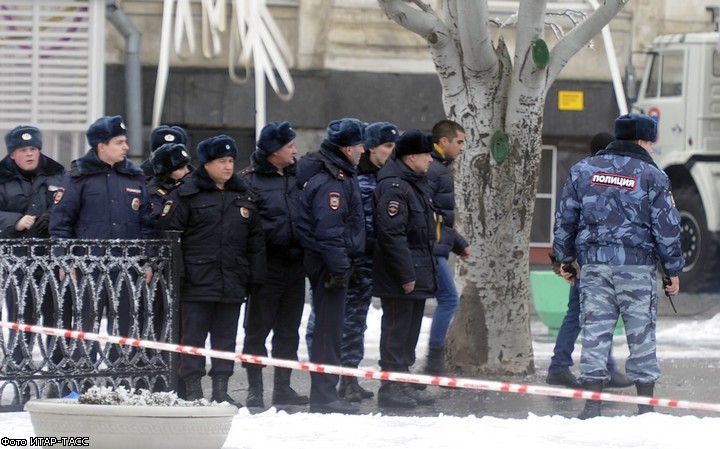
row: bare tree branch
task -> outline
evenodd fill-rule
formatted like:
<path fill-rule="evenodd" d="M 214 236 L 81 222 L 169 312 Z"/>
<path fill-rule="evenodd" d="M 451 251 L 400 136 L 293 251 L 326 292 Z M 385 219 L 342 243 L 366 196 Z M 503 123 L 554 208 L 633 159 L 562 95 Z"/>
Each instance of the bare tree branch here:
<path fill-rule="evenodd" d="M 552 83 L 571 58 L 579 51 L 607 25 L 622 9 L 630 0 L 606 0 L 600 7 L 585 20 L 566 34 L 566 36 L 555 45 L 551 52 L 550 63 L 548 73 L 548 84 Z"/>
<path fill-rule="evenodd" d="M 456 16 L 459 40 L 463 55 L 464 65 L 470 70 L 477 73 L 487 72 L 497 66 L 497 61 L 488 24 L 488 5 L 487 1 L 474 0 L 476 1 L 463 1 L 456 3 Z"/>

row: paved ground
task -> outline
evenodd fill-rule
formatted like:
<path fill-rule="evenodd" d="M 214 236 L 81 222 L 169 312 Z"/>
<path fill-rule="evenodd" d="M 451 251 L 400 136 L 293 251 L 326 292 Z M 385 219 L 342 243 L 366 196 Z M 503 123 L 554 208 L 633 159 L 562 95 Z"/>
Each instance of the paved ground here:
<path fill-rule="evenodd" d="M 436 416 L 440 414 L 459 416 L 492 416 L 504 418 L 525 418 L 530 413 L 537 415 L 559 415 L 569 417 L 577 416 L 585 401 L 573 399 L 437 387 L 429 387 L 428 391 L 437 399 L 433 406 L 419 407 L 408 411 L 393 409 L 380 410 L 375 399 L 362 401 L 362 413 L 381 413 L 393 415 Z M 656 397 L 702 402 L 720 403 L 720 383 L 717 376 L 720 365 L 720 342 L 709 341 L 702 344 L 709 345 L 707 354 L 703 354 L 702 347 L 687 348 L 700 351 L 701 356 L 688 358 L 684 357 L 661 359 L 662 377 L 656 388 Z M 675 314 L 666 298 L 661 298 L 658 329 L 666 329 L 679 323 L 692 323 L 708 319 L 720 312 L 720 295 L 692 295 L 682 294 L 673 300 L 679 313 Z M 554 341 L 553 337 L 543 334 L 546 328 L 535 318 L 532 325 L 535 345 L 545 348 L 541 356 L 536 355 L 535 366 L 536 371 L 534 375 L 505 378 L 489 378 L 485 380 L 543 385 L 549 362 L 548 354 Z M 231 381 L 231 395 L 243 402 L 247 393 L 244 371 L 239 365 Z M 605 403 L 603 414 L 609 416 L 634 414 L 636 410 L 635 404 Z M 309 394 L 309 373 L 297 372 L 293 376 L 293 386 L 302 394 Z M 663 412 L 675 415 L 720 416 L 718 413 L 661 408 Z M 272 367 L 264 370 L 266 390 L 265 395 L 266 404 L 270 404 L 272 379 Z M 362 379 L 360 384 L 373 391 L 377 391 L 379 381 Z M 635 395 L 634 387 L 608 392 Z M 293 407 L 287 411 L 307 411 L 307 407 Z M 670 353 L 683 354 L 684 348 L 680 347 Z M 369 360 L 363 366 L 373 366 Z M 423 360 L 418 360 L 418 366 L 422 366 Z M 622 353 L 622 346 L 617 352 Z"/>

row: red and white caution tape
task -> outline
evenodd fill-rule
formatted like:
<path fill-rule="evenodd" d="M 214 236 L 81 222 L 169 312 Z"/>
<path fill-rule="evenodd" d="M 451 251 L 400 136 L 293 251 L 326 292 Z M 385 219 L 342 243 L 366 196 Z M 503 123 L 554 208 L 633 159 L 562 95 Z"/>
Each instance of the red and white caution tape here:
<path fill-rule="evenodd" d="M 354 377 L 469 389 L 580 399 L 586 399 L 703 411 L 720 412 L 720 404 L 658 398 L 642 397 L 591 391 L 472 379 L 423 375 L 416 374 L 360 369 L 264 357 L 181 345 L 100 334 L 0 321 L 0 327 L 21 331 L 75 339 L 117 344 L 229 360 L 285 368 Z"/>

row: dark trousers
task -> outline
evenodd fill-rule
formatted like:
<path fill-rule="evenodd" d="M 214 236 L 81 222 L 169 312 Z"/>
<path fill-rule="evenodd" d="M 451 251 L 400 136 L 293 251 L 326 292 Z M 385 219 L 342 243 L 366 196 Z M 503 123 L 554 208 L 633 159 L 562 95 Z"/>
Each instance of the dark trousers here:
<path fill-rule="evenodd" d="M 384 370 L 406 372 L 415 362 L 415 351 L 421 328 L 426 299 L 411 299 L 381 298 L 383 313 L 381 321 L 380 356 L 380 367 Z"/>
<path fill-rule="evenodd" d="M 315 316 L 313 339 L 310 351 L 310 361 L 317 364 L 341 365 L 341 348 L 347 288 L 327 290 L 324 285 L 330 272 L 318 254 L 306 253 L 305 258 L 305 267 L 313 292 L 312 299 Z M 310 400 L 311 404 L 325 404 L 338 400 L 336 387 L 340 376 L 329 374 L 311 372 L 311 389 Z"/>
<path fill-rule="evenodd" d="M 272 357 L 290 360 L 298 360 L 297 353 L 299 342 L 298 330 L 300 325 L 305 299 L 305 273 L 301 259 L 293 259 L 273 257 L 268 257 L 267 266 L 267 276 L 262 288 L 256 294 L 251 296 L 246 306 L 245 333 L 243 348 L 243 353 L 263 356 L 267 356 L 266 340 L 270 332 L 273 331 L 272 344 Z"/>
<path fill-rule="evenodd" d="M 58 304 L 54 301 L 50 286 L 52 281 L 51 276 L 47 276 L 47 283 L 43 285 L 43 270 L 37 269 L 32 276 L 32 281 L 28 283 L 25 289 L 22 288 L 27 274 L 24 270 L 16 270 L 14 274 L 20 293 L 13 287 L 7 289 L 6 294 L 8 321 L 26 324 L 41 324 L 47 327 L 55 327 L 65 329 L 69 329 L 71 325 L 71 307 L 69 301 L 65 301 L 65 296 L 58 297 Z M 17 368 L 21 365 L 24 359 L 32 360 L 33 341 L 36 334 L 11 330 L 8 345 L 12 350 L 12 359 Z M 47 352 L 51 352 L 50 361 L 56 365 L 60 364 L 66 351 L 62 351 L 61 344 L 68 345 L 68 340 L 59 337 L 47 336 L 46 341 Z M 39 302 L 39 312 L 36 308 Z"/>
<path fill-rule="evenodd" d="M 182 323 L 181 340 L 182 345 L 204 348 L 208 333 L 210 337 L 211 348 L 215 350 L 234 352 L 236 347 L 236 341 L 241 305 L 240 303 L 225 303 L 210 301 L 206 302 L 180 302 Z M 205 356 L 197 356 L 185 354 L 180 354 L 179 377 L 184 379 L 205 375 Z M 210 376 L 220 375 L 225 376 L 232 376 L 235 361 L 212 358 Z"/>

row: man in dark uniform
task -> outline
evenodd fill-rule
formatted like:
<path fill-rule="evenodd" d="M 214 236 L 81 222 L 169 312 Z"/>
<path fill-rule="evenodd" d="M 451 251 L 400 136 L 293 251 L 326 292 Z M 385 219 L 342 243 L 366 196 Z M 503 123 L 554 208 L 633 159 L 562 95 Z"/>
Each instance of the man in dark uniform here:
<path fill-rule="evenodd" d="M 163 208 L 166 197 L 173 190 L 182 184 L 182 180 L 190 171 L 190 156 L 185 145 L 180 143 L 166 143 L 157 148 L 149 160 L 152 167 L 153 173 L 152 177 L 148 183 L 148 189 L 152 204 L 152 211 L 153 219 L 157 220 Z"/>
<path fill-rule="evenodd" d="M 86 135 L 90 148 L 86 154 L 72 163 L 72 168 L 65 176 L 55 198 L 50 220 L 50 236 L 54 238 L 79 239 L 147 239 L 155 237 L 151 215 L 151 205 L 146 186 L 146 180 L 138 166 L 128 158 L 127 130 L 121 116 L 106 116 L 98 119 L 88 128 Z M 131 336 L 131 310 L 143 309 L 139 304 L 131 304 L 141 299 L 133 297 L 126 283 L 121 283 L 122 287 L 117 290 L 117 328 L 114 319 L 108 320 L 108 333 L 114 335 Z M 110 306 L 107 289 L 103 289 L 99 298 L 94 298 L 91 291 L 82 298 L 81 322 L 74 327 L 84 331 L 97 331 L 105 309 Z M 121 350 L 129 357 L 133 353 L 132 348 L 118 349 L 117 345 L 113 345 L 108 356 L 111 361 L 117 360 Z M 109 275 L 112 282 L 117 286 L 121 268 L 111 268 Z M 148 267 L 144 275 L 149 283 L 153 273 L 152 267 Z M 104 274 L 97 270 L 91 274 L 98 279 Z M 79 272 L 71 273 L 75 276 L 82 276 Z"/>
<path fill-rule="evenodd" d="M 305 274 L 302 258 L 303 252 L 295 229 L 298 212 L 298 190 L 295 180 L 296 135 L 289 122 L 269 122 L 261 131 L 255 151 L 251 156 L 251 165 L 240 173 L 241 178 L 249 184 L 258 195 L 257 203 L 263 226 L 266 244 L 267 266 L 266 280 L 261 289 L 248 299 L 243 353 L 267 356 L 266 339 L 272 330 L 272 356 L 281 359 L 298 360 L 299 330 L 305 299 Z M 272 405 L 303 405 L 308 403 L 308 396 L 298 395 L 290 385 L 291 369 L 275 367 Z M 262 365 L 246 364 L 249 386 L 246 406 L 251 407 L 264 407 Z"/>
<path fill-rule="evenodd" d="M 157 149 L 166 144 L 181 144 L 187 147 L 189 146 L 189 140 L 186 132 L 181 126 L 175 126 L 161 125 L 152 130 L 150 137 L 150 156 L 140 164 L 140 166 L 143 172 L 148 178 L 152 178 L 155 174 L 152 160 L 152 156 Z M 189 167 L 191 172 L 192 167 Z"/>
<path fill-rule="evenodd" d="M 679 274 L 684 267 L 680 239 L 680 216 L 674 204 L 667 175 L 654 162 L 651 155 L 657 136 L 657 124 L 652 118 L 641 114 L 624 114 L 615 120 L 615 140 L 605 149 L 573 166 L 563 189 L 561 202 L 555 216 L 554 255 L 561 263 L 561 274 L 570 282 L 579 282 L 582 335 L 581 373 L 580 381 L 584 389 L 601 392 L 610 379 L 607 363 L 614 332 L 619 316 L 623 317 L 630 355 L 626 362 L 627 377 L 635 383 L 638 396 L 653 396 L 655 383 L 661 374 L 656 354 L 655 330 L 657 311 L 656 271 L 658 262 L 670 282 L 665 291 L 672 296 L 679 292 Z M 601 401 L 588 400 L 579 418 L 585 419 L 601 416 Z M 639 413 L 652 412 L 652 406 L 639 405 Z"/>
<path fill-rule="evenodd" d="M 18 126 L 5 135 L 5 139 L 8 155 L 0 161 L 0 238 L 47 238 L 49 217 L 53 195 L 57 190 L 65 170 L 63 166 L 42 153 L 42 137 L 39 129 L 32 126 Z M 34 314 L 33 295 L 29 284 L 28 289 L 21 298 L 16 297 L 16 288 L 6 289 L 6 300 L 8 311 L 7 321 L 38 324 L 41 318 Z M 32 370 L 32 346 L 30 342 L 33 334 L 10 331 L 9 347 L 13 347 L 11 360 L 19 370 Z M 69 318 L 65 317 L 60 324 L 53 319 L 55 307 L 51 296 L 46 294 L 40 307 L 45 326 L 69 326 Z M 18 287 L 22 285 L 26 272 L 21 269 L 15 272 Z M 56 351 L 53 356 L 53 362 L 58 363 L 62 357 L 62 352 Z M 38 269 L 34 276 L 38 285 L 43 271 Z M 25 335 L 23 340 L 17 339 L 16 335 Z M 71 312 L 67 307 L 62 312 Z"/>
<path fill-rule="evenodd" d="M 375 192 L 376 203 L 375 214 L 375 246 L 373 264 L 373 295 L 381 298 L 383 313 L 381 325 L 380 352 L 380 366 L 383 371 L 407 372 L 415 362 L 415 350 L 420 332 L 426 299 L 434 295 L 437 288 L 437 273 L 433 251 L 433 244 L 436 239 L 436 216 L 430 199 L 426 192 L 426 174 L 432 161 L 432 136 L 414 128 L 405 132 L 397 143 L 394 159 L 389 160 L 378 173 L 378 182 Z M 378 392 L 378 402 L 379 406 L 411 408 L 421 404 L 430 404 L 434 400 L 423 391 L 415 389 L 408 384 L 384 380 Z"/>
<path fill-rule="evenodd" d="M 158 229 L 183 231 L 181 238 L 184 271 L 181 275 L 180 298 L 182 327 L 181 344 L 203 348 L 209 333 L 212 349 L 234 352 L 241 307 L 247 296 L 258 290 L 265 277 L 265 248 L 263 231 L 254 196 L 248 185 L 233 173 L 237 149 L 235 141 L 226 135 L 219 135 L 200 142 L 197 148 L 197 157 L 202 165 L 194 170 L 168 197 L 158 223 Z M 187 400 L 203 399 L 201 379 L 205 374 L 205 357 L 181 353 L 179 375 L 184 380 Z M 228 381 L 234 370 L 234 361 L 212 358 L 210 374 L 212 381 L 212 400 L 220 402 L 224 401 L 239 404 L 227 394 Z"/>
<path fill-rule="evenodd" d="M 341 364 L 341 346 L 347 289 L 352 257 L 363 253 L 365 245 L 364 214 L 360 191 L 356 175 L 356 167 L 364 150 L 363 144 L 365 124 L 358 119 L 348 118 L 333 121 L 328 125 L 326 137 L 322 143 L 319 151 L 302 157 L 298 163 L 297 182 L 300 189 L 300 205 L 298 225 L 299 236 L 304 249 L 304 266 L 313 290 L 313 306 L 315 315 L 314 334 L 310 354 L 310 362 L 337 365 Z M 359 413 L 359 408 L 339 398 L 337 392 L 338 375 L 312 372 L 311 379 L 310 411 L 321 413 Z"/>

